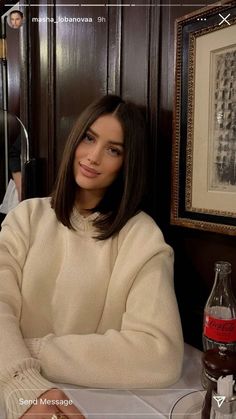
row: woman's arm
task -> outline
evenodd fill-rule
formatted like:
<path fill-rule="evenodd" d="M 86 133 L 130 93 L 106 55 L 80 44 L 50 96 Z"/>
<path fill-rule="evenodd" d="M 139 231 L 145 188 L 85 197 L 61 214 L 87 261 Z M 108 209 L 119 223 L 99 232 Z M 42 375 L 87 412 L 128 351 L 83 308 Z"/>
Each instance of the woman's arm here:
<path fill-rule="evenodd" d="M 32 357 L 24 342 L 19 325 L 21 309 L 21 291 L 22 271 L 29 246 L 30 231 L 29 224 L 29 214 L 27 214 L 25 206 L 20 205 L 20 209 L 12 212 L 5 218 L 3 228 L 0 234 L 0 343 L 0 388 L 5 400 L 8 419 L 19 417 L 26 410 L 25 406 L 21 406 L 19 402 L 19 398 L 30 399 L 35 398 L 53 386 L 49 381 L 43 378 L 40 372 L 40 365 L 38 361 Z"/>
<path fill-rule="evenodd" d="M 103 334 L 71 335 L 62 336 L 48 335 L 41 339 L 27 339 L 27 344 L 33 356 L 39 359 L 45 376 L 49 379 L 58 382 L 67 382 L 85 386 L 122 388 L 129 387 L 164 387 L 170 385 L 178 379 L 181 371 L 183 351 L 183 343 L 181 327 L 177 305 L 173 287 L 173 254 L 169 247 L 163 243 L 158 252 L 145 262 L 134 280 L 124 309 L 121 330 L 108 330 Z M 122 265 L 119 270 L 122 276 Z M 122 263 L 128 263 L 128 259 Z"/>

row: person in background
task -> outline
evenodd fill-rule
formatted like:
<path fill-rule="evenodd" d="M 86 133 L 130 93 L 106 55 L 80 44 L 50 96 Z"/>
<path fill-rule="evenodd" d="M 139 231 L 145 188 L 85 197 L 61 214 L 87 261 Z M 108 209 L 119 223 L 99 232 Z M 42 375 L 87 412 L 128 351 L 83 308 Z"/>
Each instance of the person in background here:
<path fill-rule="evenodd" d="M 22 182 L 21 171 L 21 139 L 19 135 L 14 143 L 9 147 L 8 157 L 9 165 L 9 170 L 10 168 L 12 178 L 9 180 L 2 203 L 0 205 L 0 223 L 2 222 L 8 212 L 14 208 L 18 205 L 21 199 L 21 186 Z"/>
<path fill-rule="evenodd" d="M 16 139 L 14 143 L 10 146 L 8 156 L 9 154 L 9 168 L 17 190 L 18 196 L 19 201 L 21 201 L 21 187 L 22 183 L 21 168 L 21 139 L 20 134 Z"/>
<path fill-rule="evenodd" d="M 18 10 L 14 10 L 10 12 L 9 17 L 9 23 L 11 27 L 15 29 L 19 29 L 22 25 L 23 23 L 23 19 L 24 17 L 22 12 Z"/>
<path fill-rule="evenodd" d="M 183 341 L 180 318 L 173 285 L 173 251 L 165 241 L 162 233 L 152 218 L 142 210 L 143 199 L 146 188 L 147 159 L 153 159 L 146 152 L 146 125 L 139 108 L 115 95 L 107 95 L 92 103 L 79 117 L 67 141 L 54 189 L 50 197 L 30 199 L 22 202 L 5 217 L 0 235 L 0 384 L 8 418 L 35 419 L 83 418 L 82 413 L 73 405 L 67 405 L 68 398 L 62 389 L 58 389 L 56 383 L 68 383 L 81 386 L 103 388 L 165 388 L 178 380 L 181 373 L 183 354 Z M 38 401 L 29 407 L 18 403 L 20 399 Z M 47 400 L 48 404 L 39 404 L 40 396 Z M 52 404 L 53 400 L 61 400 L 61 405 Z"/>

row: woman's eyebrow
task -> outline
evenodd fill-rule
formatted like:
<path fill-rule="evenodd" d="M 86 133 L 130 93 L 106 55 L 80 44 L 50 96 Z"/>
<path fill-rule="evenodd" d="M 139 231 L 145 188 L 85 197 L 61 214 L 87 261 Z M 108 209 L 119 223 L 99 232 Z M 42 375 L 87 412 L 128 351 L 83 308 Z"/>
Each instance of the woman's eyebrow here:
<path fill-rule="evenodd" d="M 124 147 L 124 146 L 123 142 L 115 141 L 111 140 L 110 139 L 109 144 L 116 145 L 118 145 L 122 147 Z"/>
<path fill-rule="evenodd" d="M 87 132 L 91 132 L 94 136 L 98 137 L 99 136 L 95 131 L 90 128 L 88 128 Z"/>
<path fill-rule="evenodd" d="M 118 145 L 124 147 L 124 146 L 123 142 L 119 141 L 111 140 L 109 140 L 109 144 L 116 145 Z M 93 130 L 94 129 L 88 128 L 87 132 L 89 132 L 93 134 L 94 136 L 98 138 L 99 136 L 100 135 Z"/>

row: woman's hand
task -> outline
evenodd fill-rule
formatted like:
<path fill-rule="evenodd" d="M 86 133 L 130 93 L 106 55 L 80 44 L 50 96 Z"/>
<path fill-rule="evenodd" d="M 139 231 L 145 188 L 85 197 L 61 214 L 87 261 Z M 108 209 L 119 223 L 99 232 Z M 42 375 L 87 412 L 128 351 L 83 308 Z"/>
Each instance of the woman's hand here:
<path fill-rule="evenodd" d="M 31 406 L 24 414 L 20 419 L 73 419 L 85 419 L 81 413 L 69 399 L 62 390 L 58 389 L 51 389 L 44 393 L 37 399 L 38 403 Z M 62 402 L 57 404 L 56 405 L 55 401 Z"/>

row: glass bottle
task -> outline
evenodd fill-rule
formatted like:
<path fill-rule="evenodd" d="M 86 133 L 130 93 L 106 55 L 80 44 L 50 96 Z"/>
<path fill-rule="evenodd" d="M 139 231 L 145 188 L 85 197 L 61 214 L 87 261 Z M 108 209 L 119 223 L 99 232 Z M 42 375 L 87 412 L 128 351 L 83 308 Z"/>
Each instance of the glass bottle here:
<path fill-rule="evenodd" d="M 212 408 L 212 401 L 214 396 L 218 396 L 217 391 L 217 381 L 220 377 L 224 377 L 232 375 L 235 381 L 236 377 L 236 352 L 224 350 L 222 352 L 217 348 L 213 348 L 215 349 L 210 349 L 203 353 L 202 358 L 203 371 L 204 377 L 203 382 L 207 390 L 204 401 L 202 407 L 201 415 L 201 419 L 212 419 L 218 417 Z M 231 400 L 227 400 L 229 405 L 231 405 L 233 413 L 234 404 L 234 400 L 236 400 L 236 392 Z M 236 417 L 236 410 L 235 415 L 231 417 Z"/>
<path fill-rule="evenodd" d="M 204 351 L 215 348 L 220 349 L 221 352 L 226 350 L 236 352 L 236 302 L 231 285 L 231 263 L 224 261 L 219 261 L 215 263 L 215 279 L 213 287 L 204 309 L 203 334 L 203 347 Z"/>

